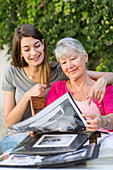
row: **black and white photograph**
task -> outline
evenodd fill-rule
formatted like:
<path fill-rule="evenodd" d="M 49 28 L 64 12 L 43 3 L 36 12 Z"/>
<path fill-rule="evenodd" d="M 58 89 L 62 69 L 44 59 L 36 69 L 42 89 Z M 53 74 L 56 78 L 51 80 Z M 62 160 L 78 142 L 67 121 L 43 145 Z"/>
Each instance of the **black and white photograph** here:
<path fill-rule="evenodd" d="M 79 133 L 60 133 L 59 132 L 55 133 L 51 132 L 53 133 L 49 133 L 41 134 L 37 133 L 36 135 L 32 136 L 30 135 L 25 138 L 22 142 L 20 142 L 18 146 L 13 149 L 12 153 L 15 154 L 22 154 L 22 153 L 30 155 L 44 155 L 60 153 L 65 153 L 69 151 L 74 151 L 81 147 L 90 137 L 93 134 Z"/>
<path fill-rule="evenodd" d="M 78 126 L 85 127 L 86 121 L 81 115 L 82 114 L 80 110 L 72 98 L 69 92 L 68 92 L 62 96 L 52 103 L 46 107 L 37 114 L 32 117 L 29 118 L 16 124 L 12 125 L 12 128 L 18 131 L 35 131 L 46 132 L 57 131 L 64 132 L 70 129 L 72 131 L 74 131 Z"/>
<path fill-rule="evenodd" d="M 53 135 L 54 134 L 50 135 L 45 135 L 41 136 L 41 138 L 32 146 L 35 147 L 61 147 L 62 146 L 63 147 L 68 146 L 74 141 L 77 136 L 76 134 L 71 135 L 73 134 L 69 134 L 63 135 L 64 134 L 60 135 L 55 135 L 57 134 Z"/>

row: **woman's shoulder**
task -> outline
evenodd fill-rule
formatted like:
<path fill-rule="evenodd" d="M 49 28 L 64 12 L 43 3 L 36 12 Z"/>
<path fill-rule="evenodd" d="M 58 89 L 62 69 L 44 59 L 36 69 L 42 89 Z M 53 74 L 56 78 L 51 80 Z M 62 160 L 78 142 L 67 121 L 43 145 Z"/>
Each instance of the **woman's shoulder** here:
<path fill-rule="evenodd" d="M 112 93 L 113 95 L 113 85 L 107 85 L 106 88 L 106 93 L 104 94 Z"/>
<path fill-rule="evenodd" d="M 10 65 L 6 70 L 7 74 L 9 71 L 11 73 L 12 71 L 12 73 L 16 71 L 16 70 L 20 70 L 21 69 L 12 65 Z"/>
<path fill-rule="evenodd" d="M 62 80 L 64 81 L 57 81 L 52 84 L 51 89 L 52 89 L 56 92 L 63 94 L 67 92 L 68 90 L 66 84 L 66 80 Z"/>
<path fill-rule="evenodd" d="M 14 66 L 10 65 L 12 66 L 10 66 L 6 69 L 4 73 L 4 77 L 9 77 L 10 78 L 14 71 Z"/>
<path fill-rule="evenodd" d="M 16 67 L 12 65 L 11 65 L 6 69 L 5 74 L 10 75 L 15 75 L 16 73 L 16 75 L 21 73 L 22 75 L 23 69 L 22 68 Z"/>
<path fill-rule="evenodd" d="M 10 82 L 8 81 L 12 82 L 16 81 L 20 79 L 21 80 L 23 76 L 24 78 L 24 74 L 22 68 L 16 67 L 12 65 L 8 67 L 5 71 L 3 78 L 4 81 L 6 81 Z"/>
<path fill-rule="evenodd" d="M 64 81 L 55 81 L 53 84 L 52 82 L 52 86 L 57 87 L 58 86 L 63 87 L 61 86 L 66 86 L 66 80 L 62 80 Z"/>

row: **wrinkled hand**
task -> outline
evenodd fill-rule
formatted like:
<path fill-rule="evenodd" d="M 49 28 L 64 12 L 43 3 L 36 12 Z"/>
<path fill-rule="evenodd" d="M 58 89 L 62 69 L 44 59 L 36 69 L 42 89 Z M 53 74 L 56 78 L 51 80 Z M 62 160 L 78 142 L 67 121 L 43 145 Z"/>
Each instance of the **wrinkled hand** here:
<path fill-rule="evenodd" d="M 102 77 L 98 79 L 92 87 L 87 97 L 89 106 L 91 102 L 91 99 L 95 100 L 99 100 L 98 103 L 102 102 L 102 101 L 104 97 L 105 92 L 106 90 L 107 80 Z"/>
<path fill-rule="evenodd" d="M 92 114 L 86 113 L 88 114 L 82 114 L 82 116 L 86 118 L 86 122 L 87 122 L 86 126 L 86 130 L 88 131 L 92 131 L 93 132 L 99 130 L 101 127 L 102 129 L 102 122 L 103 124 L 102 116 L 99 114 L 94 113 Z"/>
<path fill-rule="evenodd" d="M 28 93 L 29 93 L 29 96 L 34 96 L 43 97 L 44 94 L 46 90 L 47 85 L 45 84 L 37 84 L 31 88 Z"/>

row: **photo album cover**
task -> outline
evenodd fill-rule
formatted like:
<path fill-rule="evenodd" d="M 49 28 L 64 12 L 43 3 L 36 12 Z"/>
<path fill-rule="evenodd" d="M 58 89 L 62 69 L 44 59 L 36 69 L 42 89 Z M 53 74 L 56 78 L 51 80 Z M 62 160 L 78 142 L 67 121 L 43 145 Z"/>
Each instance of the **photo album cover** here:
<path fill-rule="evenodd" d="M 73 99 L 69 92 L 68 92 L 62 96 L 52 103 L 39 112 L 33 116 L 25 120 L 11 126 L 11 128 L 12 128 L 18 131 L 38 131 L 39 133 L 46 132 L 57 131 L 62 132 L 66 132 L 70 131 L 71 132 L 76 131 L 85 130 L 85 126 L 86 122 L 85 118 L 81 117 L 82 113 Z"/>
<path fill-rule="evenodd" d="M 48 156 L 43 159 L 39 166 L 39 167 L 54 168 L 54 167 L 56 168 L 71 167 L 69 166 L 74 167 L 75 167 L 76 164 L 80 164 L 89 160 L 97 158 L 99 153 L 99 148 L 100 146 L 93 143 L 92 144 L 83 146 L 79 149 L 75 151 L 59 154 L 51 156 Z"/>
<path fill-rule="evenodd" d="M 68 167 L 72 166 L 75 167 L 76 164 L 79 164 L 89 160 L 94 159 L 98 157 L 99 149 L 99 145 L 92 143 L 93 144 L 83 146 L 79 149 L 75 151 L 70 151 L 65 153 L 61 153 L 53 155 L 34 155 L 16 154 L 13 153 L 9 154 L 5 160 L 3 155 L 2 160 L 0 160 L 0 168 L 2 165 L 2 167 L 6 166 L 4 167 L 32 167 L 39 168 L 43 167 L 54 168 Z"/>

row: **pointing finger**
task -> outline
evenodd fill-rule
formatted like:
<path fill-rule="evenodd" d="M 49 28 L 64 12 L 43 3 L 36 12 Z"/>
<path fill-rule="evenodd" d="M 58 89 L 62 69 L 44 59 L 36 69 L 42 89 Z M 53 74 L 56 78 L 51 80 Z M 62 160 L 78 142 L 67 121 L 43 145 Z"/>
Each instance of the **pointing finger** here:
<path fill-rule="evenodd" d="M 104 98 L 104 94 L 102 94 L 99 101 L 98 102 L 98 103 L 102 102 L 103 98 Z"/>

